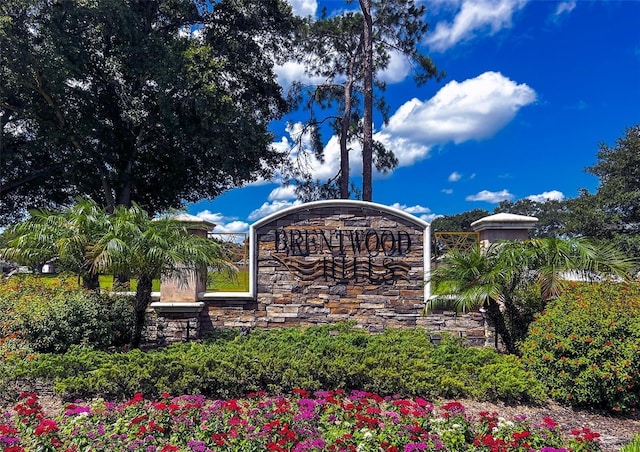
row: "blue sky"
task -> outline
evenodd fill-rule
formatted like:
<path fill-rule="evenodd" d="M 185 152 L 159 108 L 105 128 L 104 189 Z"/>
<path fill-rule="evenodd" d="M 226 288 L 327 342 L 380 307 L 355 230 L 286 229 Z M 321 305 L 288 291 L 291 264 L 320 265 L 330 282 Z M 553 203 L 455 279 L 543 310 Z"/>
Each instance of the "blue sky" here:
<path fill-rule="evenodd" d="M 430 28 L 421 47 L 447 75 L 441 82 L 431 81 L 417 89 L 402 58 L 393 58 L 389 69 L 380 75 L 389 82 L 385 97 L 391 108 L 391 121 L 385 126 L 378 117 L 374 126 L 376 137 L 394 151 L 401 164 L 390 175 L 374 175 L 373 201 L 402 209 L 430 222 L 435 216 L 454 214 L 480 207 L 491 212 L 500 200 L 516 200 L 529 197 L 538 201 L 576 197 L 580 188 L 596 191 L 598 179 L 583 170 L 596 162 L 599 142 L 613 146 L 626 128 L 640 122 L 640 1 L 433 0 L 425 1 Z M 298 203 L 290 188 L 281 187 L 277 179 L 261 181 L 188 206 L 188 212 L 217 223 L 218 232 L 247 231 L 250 224 L 271 213 Z M 274 147 L 290 148 L 301 116 L 294 113 L 271 127 L 275 137 Z M 338 166 L 336 137 L 325 136 L 326 163 L 313 162 L 313 173 L 319 177 L 334 176 Z M 347 7 L 344 1 L 289 0 L 296 14 L 315 16 L 324 5 L 331 11 Z M 285 89 L 292 80 L 307 79 L 301 67 L 291 63 L 277 68 L 279 80 Z M 360 154 L 352 152 L 351 175 L 361 174 Z M 354 182 L 360 186 L 361 180 L 354 176 Z"/>

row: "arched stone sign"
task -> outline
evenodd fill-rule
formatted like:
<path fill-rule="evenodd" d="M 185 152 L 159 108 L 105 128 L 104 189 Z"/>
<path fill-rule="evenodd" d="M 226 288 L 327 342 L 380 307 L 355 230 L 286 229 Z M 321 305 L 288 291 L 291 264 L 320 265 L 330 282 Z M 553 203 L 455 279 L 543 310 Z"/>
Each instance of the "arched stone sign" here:
<path fill-rule="evenodd" d="M 415 326 L 417 318 L 421 315 L 428 292 L 426 274 L 430 260 L 429 224 L 400 210 L 373 203 L 349 200 L 332 200 L 308 203 L 278 212 L 255 223 L 251 228 L 253 273 L 252 290 L 257 300 L 256 326 L 265 326 L 332 323 L 344 320 L 351 320 L 370 330 L 381 330 L 388 326 Z"/>

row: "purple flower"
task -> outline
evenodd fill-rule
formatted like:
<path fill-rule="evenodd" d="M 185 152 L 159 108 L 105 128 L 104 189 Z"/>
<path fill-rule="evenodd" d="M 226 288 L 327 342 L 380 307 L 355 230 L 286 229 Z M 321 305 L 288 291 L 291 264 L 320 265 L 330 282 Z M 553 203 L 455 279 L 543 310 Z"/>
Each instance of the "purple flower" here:
<path fill-rule="evenodd" d="M 294 452 L 300 452 L 316 450 L 322 450 L 325 448 L 326 444 L 324 440 L 320 438 L 314 439 L 308 439 L 297 444 L 292 450 Z"/>
<path fill-rule="evenodd" d="M 409 443 L 404 446 L 404 451 L 407 452 L 420 451 L 427 450 L 429 446 L 425 443 L 421 442 L 422 443 Z"/>
<path fill-rule="evenodd" d="M 67 407 L 67 408 L 64 415 L 68 416 L 80 414 L 85 413 L 90 413 L 91 410 L 89 406 L 85 406 L 72 404 Z"/>
<path fill-rule="evenodd" d="M 20 441 L 18 438 L 8 436 L 0 435 L 0 445 L 9 445 L 17 443 Z"/>
<path fill-rule="evenodd" d="M 187 442 L 187 446 L 191 448 L 192 451 L 197 452 L 206 452 L 207 448 L 206 443 L 202 441 L 190 440 Z"/>

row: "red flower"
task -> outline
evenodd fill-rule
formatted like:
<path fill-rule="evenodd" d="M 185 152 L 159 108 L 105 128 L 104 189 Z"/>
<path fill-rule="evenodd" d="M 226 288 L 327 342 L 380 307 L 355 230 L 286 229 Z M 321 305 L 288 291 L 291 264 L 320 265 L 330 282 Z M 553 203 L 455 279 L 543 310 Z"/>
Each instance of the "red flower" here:
<path fill-rule="evenodd" d="M 174 452 L 179 451 L 179 447 L 175 446 L 168 444 L 170 445 L 165 445 L 161 450 L 161 452 Z"/>
<path fill-rule="evenodd" d="M 295 389 L 294 389 L 291 391 L 292 393 L 297 395 L 302 398 L 307 398 L 309 397 L 309 393 L 307 390 L 299 388 Z"/>
<path fill-rule="evenodd" d="M 558 425 L 552 418 L 548 417 L 543 417 L 543 426 L 546 428 L 551 429 L 555 429 Z"/>
<path fill-rule="evenodd" d="M 582 442 L 587 442 L 596 441 L 601 436 L 599 433 L 591 431 L 589 428 L 586 427 L 581 429 L 572 429 L 571 433 L 577 441 Z"/>
<path fill-rule="evenodd" d="M 228 425 L 239 425 L 242 423 L 240 418 L 238 416 L 234 416 L 228 421 Z"/>
<path fill-rule="evenodd" d="M 130 406 L 138 403 L 143 401 L 143 397 L 142 393 L 138 392 L 139 393 L 135 393 L 134 395 L 130 400 L 125 403 L 126 406 Z"/>
<path fill-rule="evenodd" d="M 531 436 L 531 433 L 525 430 L 526 431 L 519 432 L 515 432 L 513 435 L 513 439 L 517 441 L 521 440 L 522 439 L 527 438 Z"/>
<path fill-rule="evenodd" d="M 41 436 L 50 433 L 56 432 L 58 429 L 56 422 L 52 420 L 44 419 L 38 425 L 35 430 L 34 434 L 37 436 Z"/>
<path fill-rule="evenodd" d="M 466 410 L 466 409 L 461 403 L 456 401 L 452 401 L 445 404 L 441 406 L 441 410 L 442 409 L 446 411 L 458 414 L 463 414 Z"/>
<path fill-rule="evenodd" d="M 148 416 L 147 414 L 143 414 L 133 418 L 130 422 L 130 424 L 137 424 L 143 421 L 148 418 Z"/>
<path fill-rule="evenodd" d="M 0 435 L 11 435 L 19 432 L 18 431 L 18 430 L 8 425 L 3 424 L 1 425 L 0 426 Z"/>
<path fill-rule="evenodd" d="M 213 433 L 211 437 L 212 440 L 215 445 L 221 446 L 225 444 L 226 434 L 222 433 Z"/>

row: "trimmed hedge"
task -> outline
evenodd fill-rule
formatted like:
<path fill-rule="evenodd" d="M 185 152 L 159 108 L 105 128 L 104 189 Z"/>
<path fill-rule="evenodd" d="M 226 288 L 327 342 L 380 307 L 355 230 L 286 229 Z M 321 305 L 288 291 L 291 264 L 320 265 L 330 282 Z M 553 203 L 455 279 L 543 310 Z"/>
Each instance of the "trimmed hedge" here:
<path fill-rule="evenodd" d="M 548 389 L 551 396 L 561 402 L 579 407 L 599 407 L 615 411 L 630 411 L 640 405 L 640 283 L 602 283 L 598 284 L 572 283 L 561 297 L 553 301 L 531 326 L 529 335 L 522 345 L 524 362 Z"/>
<path fill-rule="evenodd" d="M 19 380 L 44 381 L 53 384 L 55 391 L 69 398 L 105 397 L 111 399 L 126 399 L 138 391 L 155 398 L 164 392 L 175 394 L 201 394 L 216 398 L 233 398 L 263 390 L 272 393 L 286 393 L 297 387 L 310 390 L 329 389 L 357 389 L 381 394 L 430 397 L 467 397 L 514 402 L 538 402 L 545 398 L 542 388 L 516 357 L 499 354 L 493 350 L 465 347 L 455 340 L 446 337 L 438 347 L 430 343 L 428 335 L 422 330 L 388 330 L 381 334 L 370 334 L 347 325 L 252 331 L 246 337 L 229 331 L 204 343 L 180 343 L 161 350 L 145 352 L 137 350 L 126 353 L 107 353 L 74 346 L 64 355 L 41 355 L 30 361 L 13 362 L 10 376 Z"/>

